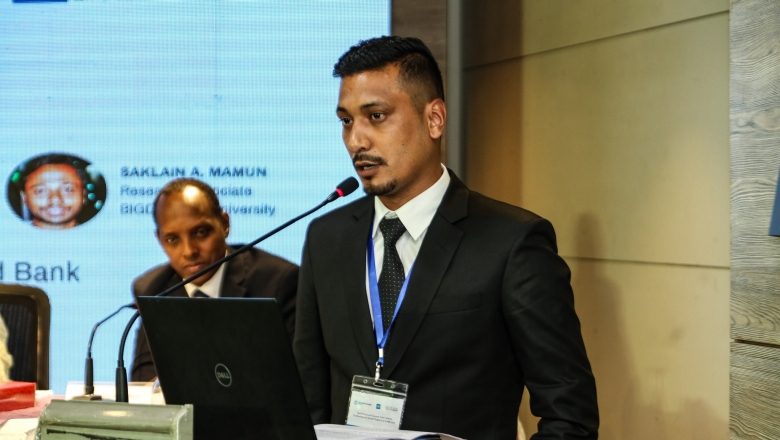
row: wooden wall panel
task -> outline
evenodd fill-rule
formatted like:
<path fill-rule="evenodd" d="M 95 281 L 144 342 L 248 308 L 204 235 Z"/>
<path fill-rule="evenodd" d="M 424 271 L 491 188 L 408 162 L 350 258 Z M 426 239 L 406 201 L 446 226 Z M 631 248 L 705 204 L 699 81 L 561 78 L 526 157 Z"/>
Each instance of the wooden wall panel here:
<path fill-rule="evenodd" d="M 780 373 L 780 349 L 775 347 L 767 347 L 733 342 L 731 350 L 731 390 L 730 439 L 735 440 L 772 440 L 780 438 L 780 392 Z"/>
<path fill-rule="evenodd" d="M 780 238 L 767 236 L 780 164 L 780 12 L 780 2 L 769 0 L 733 0 L 730 29 L 731 65 L 730 69 L 731 167 L 731 336 L 738 340 L 731 346 L 731 396 L 730 433 L 733 440 L 763 440 L 780 438 L 780 339 Z"/>
<path fill-rule="evenodd" d="M 472 42 L 465 48 L 464 61 L 466 66 L 480 65 L 504 60 L 659 26 L 728 11 L 729 0 L 634 0 L 630 1 L 598 0 L 579 1 L 565 0 L 526 1 L 518 0 L 490 0 L 489 4 L 482 0 L 464 0 L 464 12 L 469 19 L 469 26 L 464 27 L 464 40 Z"/>
<path fill-rule="evenodd" d="M 731 191 L 732 239 L 731 265 L 732 269 L 732 338 L 780 345 L 780 238 L 767 236 L 780 164 L 780 60 L 780 3 L 769 0 L 734 1 L 731 19 Z"/>

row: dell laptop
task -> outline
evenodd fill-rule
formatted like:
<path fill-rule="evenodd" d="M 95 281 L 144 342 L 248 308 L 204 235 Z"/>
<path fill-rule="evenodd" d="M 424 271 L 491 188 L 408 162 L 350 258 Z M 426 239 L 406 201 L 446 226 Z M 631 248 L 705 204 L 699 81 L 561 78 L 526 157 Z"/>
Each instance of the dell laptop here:
<path fill-rule="evenodd" d="M 165 400 L 169 404 L 194 404 L 194 439 L 225 439 L 316 440 L 315 434 L 286 329 L 276 302 L 272 299 L 242 298 L 209 299 L 172 297 L 138 297 L 138 305 Z"/>

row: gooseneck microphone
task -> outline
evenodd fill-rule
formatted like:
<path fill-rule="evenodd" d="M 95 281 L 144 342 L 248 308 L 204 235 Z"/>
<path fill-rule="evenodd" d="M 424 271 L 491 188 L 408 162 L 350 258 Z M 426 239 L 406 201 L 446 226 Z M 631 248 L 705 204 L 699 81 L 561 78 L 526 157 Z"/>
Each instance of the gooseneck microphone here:
<path fill-rule="evenodd" d="M 136 308 L 134 303 L 130 303 L 122 306 L 106 317 L 94 325 L 90 335 L 87 350 L 85 365 L 84 395 L 73 397 L 73 400 L 102 400 L 102 396 L 94 394 L 93 363 L 91 352 L 93 341 L 98 328 L 104 323 L 115 316 L 124 309 L 129 308 Z"/>
<path fill-rule="evenodd" d="M 262 236 L 209 265 L 191 276 L 158 294 L 155 296 L 166 296 L 176 290 L 232 259 L 301 219 L 320 209 L 330 203 L 355 191 L 359 185 L 355 177 L 349 177 L 340 183 L 334 192 L 329 195 L 325 200 L 313 208 L 295 217 Z M 128 402 L 128 393 L 127 374 L 124 364 L 124 349 L 128 335 L 134 323 L 140 315 L 138 310 L 130 319 L 125 329 L 120 343 L 116 374 L 116 402 Z"/>
<path fill-rule="evenodd" d="M 304 214 L 300 217 L 297 217 L 289 222 L 292 223 L 305 216 L 319 209 L 323 206 L 339 198 L 344 197 L 350 194 L 356 190 L 359 186 L 358 181 L 353 177 L 349 177 L 343 181 L 336 187 L 335 191 L 328 196 L 321 204 Z"/>

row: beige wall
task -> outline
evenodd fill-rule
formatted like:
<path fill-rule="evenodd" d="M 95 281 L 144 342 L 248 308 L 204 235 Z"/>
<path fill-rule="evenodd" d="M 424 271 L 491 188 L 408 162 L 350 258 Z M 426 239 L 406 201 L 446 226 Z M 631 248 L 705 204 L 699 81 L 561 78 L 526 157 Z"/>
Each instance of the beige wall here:
<path fill-rule="evenodd" d="M 488 9 L 480 0 L 467 0 L 463 7 L 467 182 L 474 189 L 534 211 L 551 220 L 557 229 L 560 251 L 569 264 L 585 341 L 597 380 L 602 421 L 601 439 L 728 439 L 729 384 L 729 0 L 644 0 L 640 1 L 492 0 Z M 524 423 L 527 433 L 535 432 L 535 423 L 525 407 Z"/>

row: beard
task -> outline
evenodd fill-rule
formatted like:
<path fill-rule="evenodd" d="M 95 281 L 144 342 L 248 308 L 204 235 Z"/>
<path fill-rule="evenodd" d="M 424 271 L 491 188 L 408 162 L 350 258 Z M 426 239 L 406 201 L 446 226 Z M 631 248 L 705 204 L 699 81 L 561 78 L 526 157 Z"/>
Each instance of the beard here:
<path fill-rule="evenodd" d="M 363 181 L 363 187 L 364 191 L 367 195 L 378 196 L 386 195 L 394 190 L 398 184 L 395 178 L 394 178 L 389 181 L 384 183 L 373 183 L 371 180 Z M 352 157 L 353 164 L 359 161 L 369 161 L 374 163 L 378 166 L 385 165 L 387 164 L 383 158 L 365 153 L 359 153 Z"/>
<path fill-rule="evenodd" d="M 380 196 L 385 195 L 390 193 L 397 187 L 397 182 L 394 178 L 389 181 L 384 183 L 379 183 L 365 182 L 363 186 L 364 192 L 368 195 L 376 196 Z"/>

